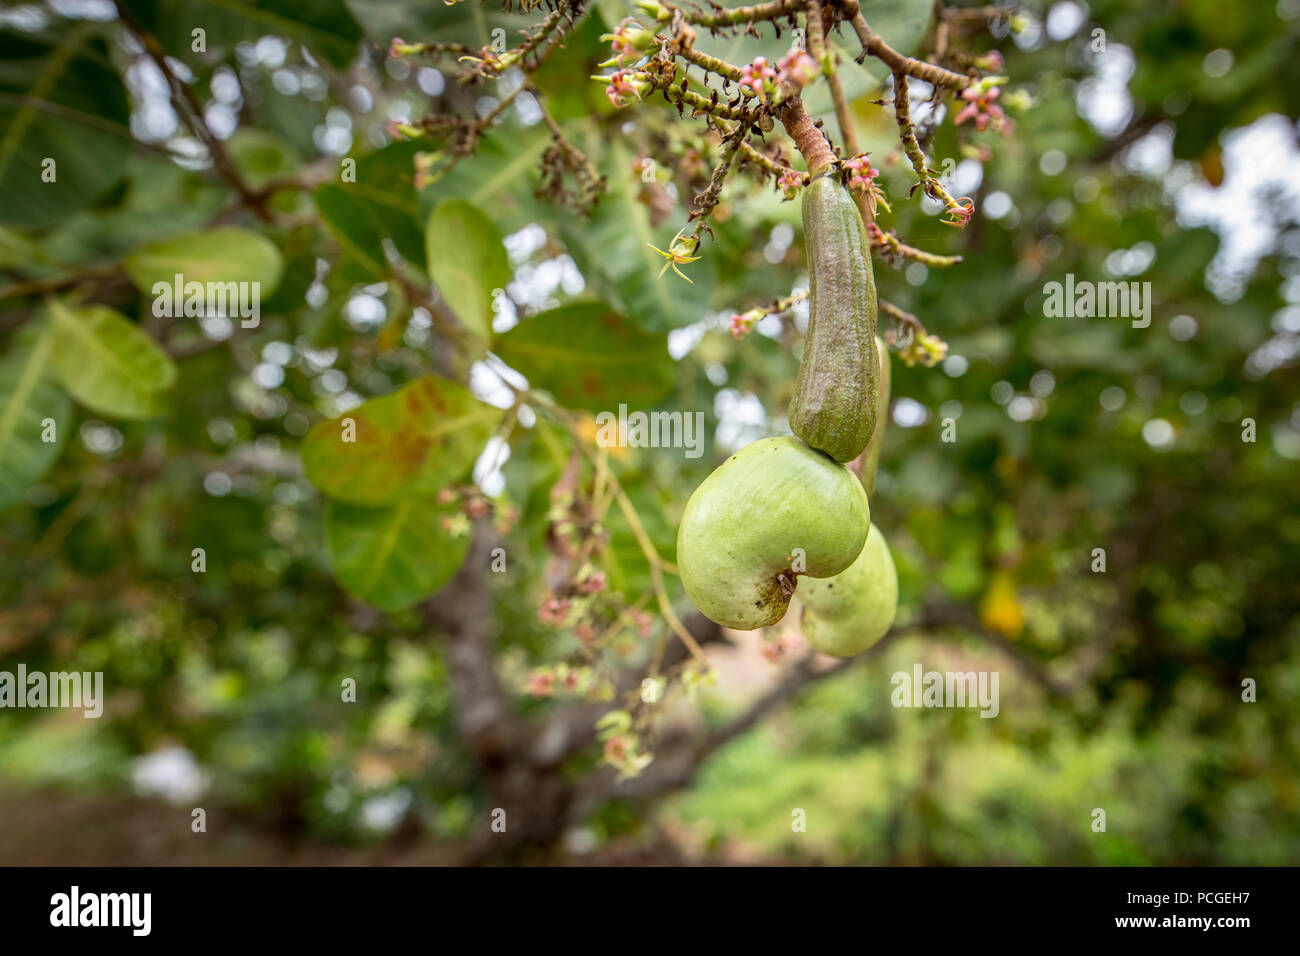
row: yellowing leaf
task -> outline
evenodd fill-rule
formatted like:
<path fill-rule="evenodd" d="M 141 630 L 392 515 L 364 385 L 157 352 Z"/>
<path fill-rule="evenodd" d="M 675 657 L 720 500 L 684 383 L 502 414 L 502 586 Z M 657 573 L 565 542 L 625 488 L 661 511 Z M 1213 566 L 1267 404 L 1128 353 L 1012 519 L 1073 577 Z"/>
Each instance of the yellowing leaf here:
<path fill-rule="evenodd" d="M 461 385 L 429 376 L 415 381 L 392 393 L 371 400 L 335 419 L 317 424 L 304 439 L 300 453 L 307 478 L 332 497 L 357 504 L 373 505 L 388 504 L 410 494 L 432 494 L 463 476 L 479 456 L 503 412 L 478 401 Z"/>
<path fill-rule="evenodd" d="M 178 370 L 163 349 L 138 326 L 116 311 L 104 305 L 70 307 L 57 300 L 51 300 L 47 310 L 53 333 L 52 369 L 61 384 L 78 402 L 101 414 L 128 419 L 144 419 L 159 413 L 159 392 L 170 387 L 176 380 Z"/>

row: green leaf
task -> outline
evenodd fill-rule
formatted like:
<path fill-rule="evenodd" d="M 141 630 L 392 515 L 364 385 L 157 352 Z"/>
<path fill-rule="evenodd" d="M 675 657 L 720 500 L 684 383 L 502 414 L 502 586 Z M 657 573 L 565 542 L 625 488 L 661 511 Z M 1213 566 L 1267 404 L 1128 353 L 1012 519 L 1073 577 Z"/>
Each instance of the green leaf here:
<path fill-rule="evenodd" d="M 404 609 L 433 594 L 451 578 L 464 561 L 469 545 L 468 532 L 455 537 L 443 527 L 443 518 L 452 515 L 451 509 L 439 507 L 432 498 L 411 496 L 389 507 L 372 508 L 331 501 L 326 512 L 326 535 L 335 576 L 346 590 L 385 611 Z"/>
<path fill-rule="evenodd" d="M 493 291 L 504 288 L 510 277 L 509 263 L 500 232 L 492 220 L 471 203 L 461 200 L 440 203 L 430 217 L 426 231 L 426 248 L 429 274 L 442 296 L 467 328 L 484 338 L 490 338 Z"/>
<path fill-rule="evenodd" d="M 46 442 L 42 440 L 45 419 L 53 420 L 57 427 L 55 438 L 67 437 L 71 424 L 71 404 L 66 394 L 58 388 L 49 372 L 54 337 L 49 327 L 43 323 L 26 327 L 18 333 L 10 351 L 0 362 L 0 510 L 6 509 L 21 501 L 26 492 L 50 467 L 62 449 L 62 441 Z"/>
<path fill-rule="evenodd" d="M 516 230 L 543 216 L 548 220 L 554 216 L 554 207 L 541 205 L 534 194 L 540 182 L 539 159 L 552 139 L 543 124 L 523 129 L 498 130 L 480 140 L 473 157 L 457 163 L 419 192 L 419 200 L 427 216 L 438 202 L 454 199 L 465 200 L 480 208 L 490 208 L 494 221 L 507 230 Z"/>
<path fill-rule="evenodd" d="M 717 280 L 710 242 L 706 238 L 699 253 L 701 260 L 680 266 L 693 282 L 689 283 L 670 272 L 659 276 L 666 260 L 651 248 L 651 244 L 666 250 L 687 214 L 679 208 L 672 212 L 678 225 L 651 227 L 648 207 L 637 199 L 641 182 L 631 168 L 631 157 L 618 139 L 608 141 L 606 172 L 610 189 L 597 206 L 588 222 L 574 216 L 564 217 L 560 224 L 565 245 L 598 294 L 646 330 L 659 332 L 693 323 L 704 317 Z"/>
<path fill-rule="evenodd" d="M 335 184 L 323 184 L 317 190 L 314 198 L 322 220 L 343 249 L 345 257 L 354 263 L 371 278 L 384 278 L 391 272 L 383 248 L 381 226 L 371 207 L 347 187 Z"/>
<path fill-rule="evenodd" d="M 604 303 L 579 303 L 554 309 L 524 320 L 498 338 L 494 351 L 529 380 L 530 385 L 549 391 L 564 407 L 614 411 L 620 402 L 636 409 L 656 405 L 672 388 L 675 368 L 667 348 L 667 335 L 644 332 Z"/>
<path fill-rule="evenodd" d="M 258 233 L 240 228 L 227 227 L 183 234 L 137 248 L 124 259 L 124 268 L 141 294 L 152 295 L 155 283 L 173 284 L 178 273 L 185 283 L 232 282 L 260 283 L 260 296 L 269 297 L 279 285 L 283 269 L 282 256 L 273 242 Z"/>
<path fill-rule="evenodd" d="M 402 257 L 423 272 L 426 268 L 425 240 L 419 204 L 414 187 L 414 157 L 424 146 L 414 142 L 398 142 L 356 159 L 356 182 L 325 183 L 316 189 L 315 200 L 322 219 L 343 248 L 347 258 L 369 278 L 385 278 L 392 272 L 384 252 L 383 239 L 389 237 Z"/>
<path fill-rule="evenodd" d="M 159 345 L 135 324 L 113 309 L 102 305 L 71 307 L 52 299 L 47 310 L 53 333 L 53 371 L 62 385 L 76 400 L 94 411 L 111 416 L 130 419 L 147 419 L 159 412 L 158 393 L 172 385 L 177 378 L 177 368 Z"/>
<path fill-rule="evenodd" d="M 254 42 L 267 34 L 288 37 L 301 43 L 336 67 L 345 68 L 356 54 L 362 37 L 360 27 L 342 0 L 172 0 L 126 0 L 125 5 L 136 21 L 158 38 L 168 53 L 187 61 L 193 60 L 193 31 L 200 26 L 205 32 L 204 38 L 209 56 L 217 52 L 232 53 L 236 44 L 242 41 Z"/>
<path fill-rule="evenodd" d="M 391 238 L 398 252 L 421 272 L 426 270 L 424 232 L 425 216 L 421 215 L 420 205 L 414 185 L 415 154 L 429 150 L 429 144 L 418 141 L 399 141 L 356 158 L 356 182 L 346 184 L 346 188 L 368 203 L 378 216 L 383 229 Z"/>
<path fill-rule="evenodd" d="M 0 32 L 0 169 L 0 223 L 29 228 L 57 223 L 86 207 L 118 179 L 133 145 L 128 127 L 129 107 L 121 79 L 93 25 L 85 22 L 69 27 L 64 23 L 62 36 L 48 42 L 32 35 Z"/>
<path fill-rule="evenodd" d="M 301 456 L 306 476 L 329 496 L 356 504 L 372 505 L 389 504 L 410 493 L 430 495 L 465 475 L 478 457 L 502 415 L 500 410 L 479 402 L 461 385 L 430 376 L 421 378 L 388 395 L 369 400 L 341 417 L 317 424 L 302 441 Z"/>

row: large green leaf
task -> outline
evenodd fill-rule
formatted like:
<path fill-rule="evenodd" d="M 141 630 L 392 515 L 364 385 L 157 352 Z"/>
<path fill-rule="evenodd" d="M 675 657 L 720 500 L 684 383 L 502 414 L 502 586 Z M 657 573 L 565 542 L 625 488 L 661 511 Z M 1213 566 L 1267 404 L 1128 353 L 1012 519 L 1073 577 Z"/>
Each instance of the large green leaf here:
<path fill-rule="evenodd" d="M 503 229 L 510 230 L 521 228 L 544 214 L 548 220 L 554 213 L 554 207 L 543 207 L 534 194 L 540 182 L 539 159 L 551 140 L 550 134 L 542 124 L 530 128 L 498 130 L 480 140 L 473 156 L 461 160 L 420 191 L 419 200 L 427 218 L 437 203 L 453 199 L 465 200 L 482 209 L 489 209 L 495 222 Z"/>
<path fill-rule="evenodd" d="M 377 508 L 331 502 L 326 511 L 327 540 L 335 575 L 346 590 L 387 612 L 406 608 L 433 594 L 453 576 L 465 559 L 469 541 L 468 533 L 453 535 L 443 526 L 443 519 L 450 516 L 450 510 L 437 505 L 434 499 L 412 495 L 393 505 Z"/>
<path fill-rule="evenodd" d="M 414 184 L 414 158 L 417 153 L 428 150 L 428 144 L 417 141 L 398 141 L 357 158 L 356 182 L 346 184 L 346 188 L 367 202 L 378 216 L 384 230 L 391 238 L 398 252 L 408 261 L 422 271 L 426 269 L 425 256 L 424 221 Z"/>
<path fill-rule="evenodd" d="M 660 276 L 665 260 L 650 245 L 667 250 L 677 226 L 651 227 L 648 207 L 638 200 L 640 180 L 631 167 L 631 157 L 618 139 L 596 148 L 607 153 L 606 173 L 610 189 L 595 209 L 589 222 L 574 216 L 565 217 L 561 225 L 566 246 L 597 294 L 649 331 L 663 331 L 698 321 L 705 316 L 717 277 L 707 238 L 702 247 L 700 261 L 681 266 L 693 285 L 670 272 Z M 686 212 L 679 207 L 674 212 L 684 224 Z"/>
<path fill-rule="evenodd" d="M 65 29 L 60 37 L 47 43 L 33 35 L 0 31 L 0 163 L 0 223 L 29 228 L 57 223 L 90 204 L 118 178 L 133 146 L 128 127 L 129 107 L 118 71 L 113 68 L 103 41 L 96 35 L 94 24 L 82 23 Z M 53 181 L 44 181 L 49 159 L 53 161 Z"/>
<path fill-rule="evenodd" d="M 482 451 L 502 411 L 479 402 L 461 385 L 433 377 L 422 378 L 384 396 L 370 400 L 338 418 L 317 424 L 302 441 L 301 456 L 307 478 L 332 497 L 357 504 L 376 505 L 392 503 L 407 495 L 431 494 L 463 476 Z"/>
<path fill-rule="evenodd" d="M 385 278 L 390 271 L 383 247 L 381 225 L 371 206 L 354 193 L 351 186 L 329 183 L 319 186 L 314 197 L 322 220 L 343 249 L 345 260 L 359 269 L 370 279 Z"/>
<path fill-rule="evenodd" d="M 47 311 L 53 334 L 52 368 L 60 383 L 75 399 L 94 411 L 111 416 L 130 419 L 143 419 L 157 414 L 159 393 L 176 382 L 177 369 L 162 348 L 142 330 L 120 313 L 104 305 L 72 307 L 52 299 Z"/>
<path fill-rule="evenodd" d="M 209 53 L 232 54 L 236 44 L 242 41 L 255 41 L 265 35 L 278 35 L 296 40 L 335 66 L 344 68 L 356 54 L 361 38 L 361 29 L 343 0 L 126 0 L 125 5 L 136 21 L 157 37 L 169 54 L 187 61 L 192 58 L 193 31 L 200 28 L 205 31 L 205 45 Z"/>
<path fill-rule="evenodd" d="M 414 142 L 398 142 L 356 159 L 355 180 L 322 184 L 316 191 L 315 200 L 322 219 L 343 248 L 346 259 L 369 278 L 384 278 L 391 272 L 384 251 L 383 240 L 386 236 L 404 258 L 422 271 L 426 268 L 425 234 L 414 184 L 414 156 L 423 146 Z"/>
<path fill-rule="evenodd" d="M 131 280 L 142 293 L 150 295 L 156 282 L 172 286 L 176 275 L 180 273 L 185 283 L 236 282 L 260 283 L 260 296 L 269 297 L 279 285 L 283 269 L 283 259 L 276 245 L 258 233 L 234 226 L 179 235 L 137 248 L 126 257 L 124 266 Z"/>
<path fill-rule="evenodd" d="M 0 510 L 7 509 L 21 500 L 26 492 L 48 469 L 57 457 L 69 434 L 71 414 L 71 404 L 66 394 L 58 388 L 49 372 L 54 336 L 49 326 L 41 323 L 26 327 L 17 334 L 9 352 L 0 362 Z M 43 442 L 44 424 L 48 418 L 56 424 L 55 442 Z"/>
<path fill-rule="evenodd" d="M 484 338 L 491 336 L 492 303 L 494 291 L 505 287 L 510 277 L 510 267 L 500 232 L 492 220 L 471 203 L 461 200 L 451 200 L 436 207 L 428 222 L 426 232 L 426 249 L 429 274 L 442 296 L 467 328 Z"/>
<path fill-rule="evenodd" d="M 565 407 L 616 411 L 621 402 L 635 409 L 656 405 L 672 388 L 674 366 L 667 349 L 667 334 L 646 333 L 603 303 L 580 303 L 562 307 L 525 319 L 500 337 L 493 349 L 501 358 L 528 378 L 530 385 L 550 391 Z"/>

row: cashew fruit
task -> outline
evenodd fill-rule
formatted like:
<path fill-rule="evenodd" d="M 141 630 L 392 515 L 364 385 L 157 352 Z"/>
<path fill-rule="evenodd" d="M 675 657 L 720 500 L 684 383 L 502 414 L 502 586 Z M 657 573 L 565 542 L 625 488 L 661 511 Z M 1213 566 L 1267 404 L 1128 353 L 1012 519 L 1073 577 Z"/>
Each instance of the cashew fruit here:
<path fill-rule="evenodd" d="M 851 196 L 834 174 L 826 174 L 814 179 L 803 191 L 802 214 L 808 268 L 810 276 L 809 322 L 789 416 L 792 432 L 807 444 L 844 463 L 857 457 L 869 443 L 876 425 L 879 363 L 874 343 L 877 320 L 877 300 L 868 241 L 859 212 Z"/>
<path fill-rule="evenodd" d="M 828 655 L 845 658 L 860 654 L 878 642 L 892 626 L 897 609 L 898 583 L 896 569 L 884 534 L 872 523 L 866 543 L 859 556 L 848 569 L 834 576 L 820 579 L 804 578 L 798 582 L 796 594 L 803 607 L 801 626 L 804 637 L 815 650 Z"/>
<path fill-rule="evenodd" d="M 859 480 L 848 468 L 788 435 L 757 440 L 731 456 L 700 484 L 687 502 L 678 532 L 676 564 L 688 596 L 707 617 L 724 626 L 746 630 L 772 625 L 784 617 L 799 574 L 829 578 L 852 565 L 867 539 L 870 517 L 868 500 Z"/>

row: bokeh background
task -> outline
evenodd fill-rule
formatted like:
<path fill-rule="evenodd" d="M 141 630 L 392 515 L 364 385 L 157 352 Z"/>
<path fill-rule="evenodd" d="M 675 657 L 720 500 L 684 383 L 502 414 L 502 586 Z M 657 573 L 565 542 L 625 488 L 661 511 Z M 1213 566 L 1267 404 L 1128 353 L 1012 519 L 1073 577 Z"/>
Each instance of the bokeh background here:
<path fill-rule="evenodd" d="M 659 270 L 648 240 L 665 249 L 706 177 L 717 145 L 661 100 L 615 111 L 591 76 L 610 51 L 600 37 L 634 10 L 620 2 L 596 2 L 533 81 L 557 123 L 607 178 L 608 190 L 589 217 L 537 194 L 548 132 L 532 96 L 519 97 L 470 156 L 417 190 L 414 157 L 446 142 L 395 138 L 389 123 L 438 112 L 481 117 L 524 77 L 462 85 L 453 58 L 389 57 L 392 37 L 484 45 L 545 15 L 495 3 L 267 2 L 256 19 L 196 0 L 121 5 L 157 42 L 238 173 L 254 190 L 288 181 L 251 209 L 181 117 L 162 72 L 111 2 L 65 0 L 4 6 L 0 20 L 0 336 L 12 356 L 51 291 L 111 305 L 163 343 L 180 373 L 153 418 L 124 421 L 73 405 L 58 460 L 0 513 L 0 669 L 104 671 L 106 712 L 0 710 L 0 863 L 637 862 L 1279 864 L 1300 862 L 1300 507 L 1300 2 L 1028 2 L 1016 27 L 972 30 L 967 48 L 1002 53 L 1012 131 L 972 133 L 913 89 L 918 117 L 934 121 L 928 155 L 978 211 L 964 232 L 945 227 L 899 158 L 887 90 L 862 91 L 852 115 L 893 209 L 879 220 L 915 246 L 965 260 L 949 269 L 875 260 L 879 292 L 949 344 L 936 367 L 893 365 L 893 404 L 872 512 L 898 564 L 903 601 L 894 637 L 850 668 L 802 660 L 795 621 L 782 622 L 792 651 L 775 656 L 760 635 L 707 632 L 719 680 L 664 707 L 652 745 L 660 757 L 641 779 L 619 784 L 589 731 L 600 711 L 526 693 L 528 670 L 571 657 L 580 642 L 537 615 L 546 593 L 551 497 L 575 439 L 535 413 L 474 466 L 473 481 L 520 512 L 500 541 L 514 564 L 510 576 L 463 572 L 433 601 L 386 613 L 340 586 L 326 533 L 327 498 L 304 476 L 297 452 L 308 427 L 455 361 L 418 296 L 423 222 L 444 198 L 472 201 L 503 235 L 511 276 L 492 323 L 499 336 L 568 304 L 602 300 L 664 343 L 673 386 L 660 408 L 706 414 L 704 456 L 631 448 L 609 457 L 656 547 L 670 559 L 678 515 L 691 489 L 732 450 L 785 426 L 804 313 L 766 319 L 745 339 L 727 334 L 729 317 L 807 285 L 797 203 L 747 175 L 733 180 L 688 284 Z M 280 250 L 285 273 L 256 330 L 158 324 L 120 265 L 138 245 L 217 223 L 256 229 Z M 520 727 L 578 727 L 572 749 L 526 769 L 465 730 L 476 665 L 461 658 L 472 622 L 487 623 L 500 700 Z M 892 708 L 889 674 L 929 669 L 998 671 L 1001 713 Z M 1045 316 L 1044 283 L 1077 280 L 1151 282 L 1152 322 Z M 934 5 L 885 0 L 862 5 L 884 39 L 908 50 L 933 39 Z M 640 596 L 651 578 L 627 521 L 614 510 L 606 568 L 611 593 Z M 529 842 L 498 853 L 487 834 L 493 808 L 523 780 Z M 485 358 L 459 370 L 489 405 L 513 401 Z M 368 191 L 326 201 L 348 156 Z M 464 530 L 431 543 L 429 562 L 467 547 Z M 43 156 L 60 156 L 63 183 L 39 183 Z M 690 627 L 701 627 L 673 577 L 667 587 Z M 626 660 L 643 662 L 654 641 L 633 639 Z M 343 678 L 358 682 L 358 703 L 338 701 Z M 207 833 L 191 833 L 191 808 L 206 808 Z M 208 28 L 206 52 L 190 50 L 195 26 Z M 208 569 L 191 573 L 191 548 L 202 545 Z M 618 409 L 616 380 L 594 407 Z"/>

